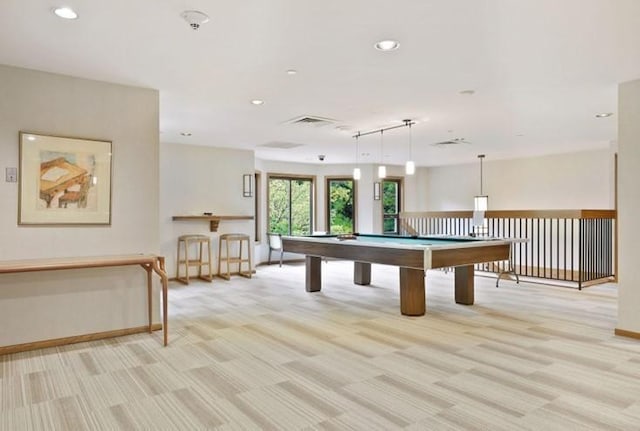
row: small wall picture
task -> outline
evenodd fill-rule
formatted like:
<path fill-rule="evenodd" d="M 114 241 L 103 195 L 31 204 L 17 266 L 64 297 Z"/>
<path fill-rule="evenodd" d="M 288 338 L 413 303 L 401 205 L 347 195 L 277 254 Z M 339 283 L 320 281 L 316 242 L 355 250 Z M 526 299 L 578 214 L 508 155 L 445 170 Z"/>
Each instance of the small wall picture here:
<path fill-rule="evenodd" d="M 111 142 L 85 139 L 53 136 L 24 132 L 20 132 L 20 154 L 18 223 L 22 225 L 91 224 L 111 224 Z"/>

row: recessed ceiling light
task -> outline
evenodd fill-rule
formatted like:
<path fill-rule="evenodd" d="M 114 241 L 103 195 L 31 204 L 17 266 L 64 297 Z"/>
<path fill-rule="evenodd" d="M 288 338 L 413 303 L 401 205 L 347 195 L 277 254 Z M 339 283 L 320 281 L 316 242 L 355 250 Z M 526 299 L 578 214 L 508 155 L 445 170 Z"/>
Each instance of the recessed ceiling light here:
<path fill-rule="evenodd" d="M 459 92 L 459 94 L 464 95 L 473 95 L 475 92 L 475 90 L 469 89 L 465 90 L 463 90 Z"/>
<path fill-rule="evenodd" d="M 183 136 L 187 137 L 192 136 L 192 133 L 188 132 L 181 132 L 180 134 Z"/>
<path fill-rule="evenodd" d="M 605 118 L 609 117 L 613 115 L 613 113 L 609 112 L 605 113 L 599 113 L 595 115 L 597 119 L 598 118 Z"/>
<path fill-rule="evenodd" d="M 390 51 L 395 50 L 399 48 L 399 42 L 394 40 L 384 40 L 380 41 L 375 44 L 375 48 L 382 51 Z"/>
<path fill-rule="evenodd" d="M 61 18 L 73 20 L 78 18 L 78 14 L 72 9 L 68 7 L 58 7 L 53 10 L 54 14 Z"/>
<path fill-rule="evenodd" d="M 297 70 L 293 69 L 289 69 L 285 72 L 289 75 L 296 75 L 298 73 Z"/>
<path fill-rule="evenodd" d="M 250 102 L 254 105 L 260 105 L 264 104 L 264 101 L 259 99 L 250 100 L 252 101 Z"/>

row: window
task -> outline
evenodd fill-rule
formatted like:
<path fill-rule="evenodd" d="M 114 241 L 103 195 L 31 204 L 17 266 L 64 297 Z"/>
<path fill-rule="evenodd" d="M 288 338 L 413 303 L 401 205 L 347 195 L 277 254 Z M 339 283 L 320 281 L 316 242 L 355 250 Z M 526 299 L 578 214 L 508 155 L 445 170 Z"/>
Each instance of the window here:
<path fill-rule="evenodd" d="M 288 235 L 308 235 L 312 234 L 313 216 L 313 177 L 297 177 L 269 175 L 268 180 L 268 231 Z"/>
<path fill-rule="evenodd" d="M 355 181 L 350 178 L 327 178 L 327 206 L 327 224 L 329 233 L 336 234 L 350 233 L 355 232 Z"/>
<path fill-rule="evenodd" d="M 260 209 L 261 205 L 261 200 L 260 198 L 262 190 L 261 183 L 261 174 L 256 171 L 254 179 L 254 215 L 255 213 L 254 222 L 254 239 L 256 243 L 261 242 L 261 232 L 260 228 L 261 218 L 261 213 Z"/>
<path fill-rule="evenodd" d="M 382 183 L 382 195 L 383 217 L 383 234 L 399 234 L 399 214 L 401 210 L 401 179 L 385 179 Z"/>

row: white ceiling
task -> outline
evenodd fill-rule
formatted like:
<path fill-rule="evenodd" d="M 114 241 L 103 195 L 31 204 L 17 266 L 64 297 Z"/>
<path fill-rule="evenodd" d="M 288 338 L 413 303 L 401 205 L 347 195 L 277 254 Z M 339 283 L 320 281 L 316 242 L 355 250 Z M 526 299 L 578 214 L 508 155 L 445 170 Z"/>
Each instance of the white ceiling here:
<path fill-rule="evenodd" d="M 477 154 L 487 153 L 487 160 L 603 148 L 616 139 L 617 83 L 640 78 L 640 0 L 304 0 L 107 0 L 1 0 L 0 5 L 0 63 L 160 90 L 160 141 L 250 149 L 260 158 L 286 161 L 317 162 L 317 154 L 326 154 L 325 163 L 350 163 L 356 158 L 354 133 L 401 124 L 404 118 L 418 121 L 412 129 L 413 155 L 418 165 L 429 166 L 476 161 Z M 384 163 L 402 164 L 408 155 L 409 129 L 403 128 L 384 133 Z M 380 161 L 380 135 L 360 138 L 360 162 Z M 208 13 L 211 21 L 194 32 L 179 15 L 190 8 Z M 287 120 L 306 115 L 335 119 L 334 125 L 317 126 L 288 124 Z M 52 8 L 62 4 L 73 7 L 81 16 L 77 21 L 62 20 L 51 13 Z M 377 52 L 373 43 L 388 37 L 400 41 L 399 51 Z M 431 143 L 463 137 L 471 143 L 440 149 Z M 271 149 L 260 146 L 272 142 L 304 144 L 292 149 Z M 614 112 L 613 118 L 596 119 L 595 113 Z M 250 104 L 251 99 L 264 99 L 262 107 Z M 475 90 L 474 95 L 460 95 L 461 90 Z M 287 69 L 296 69 L 299 74 L 288 76 Z M 183 131 L 192 133 L 191 138 L 179 135 Z"/>

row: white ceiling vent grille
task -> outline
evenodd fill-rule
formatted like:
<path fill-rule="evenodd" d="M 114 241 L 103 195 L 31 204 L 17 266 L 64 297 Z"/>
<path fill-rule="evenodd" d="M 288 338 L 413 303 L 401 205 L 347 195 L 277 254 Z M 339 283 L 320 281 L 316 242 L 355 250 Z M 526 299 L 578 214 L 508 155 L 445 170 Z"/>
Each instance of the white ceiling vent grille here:
<path fill-rule="evenodd" d="M 471 144 L 471 142 L 467 141 L 463 138 L 453 138 L 455 139 L 433 143 L 430 145 L 437 147 L 445 147 L 458 145 L 463 144 Z"/>
<path fill-rule="evenodd" d="M 260 145 L 258 146 L 262 147 L 278 149 L 290 149 L 298 147 L 305 145 L 303 144 L 289 142 L 277 141 L 272 141 Z"/>
<path fill-rule="evenodd" d="M 333 124 L 337 121 L 329 118 L 320 117 L 316 116 L 305 115 L 303 116 L 297 117 L 287 121 L 288 124 L 304 125 L 323 126 Z"/>

